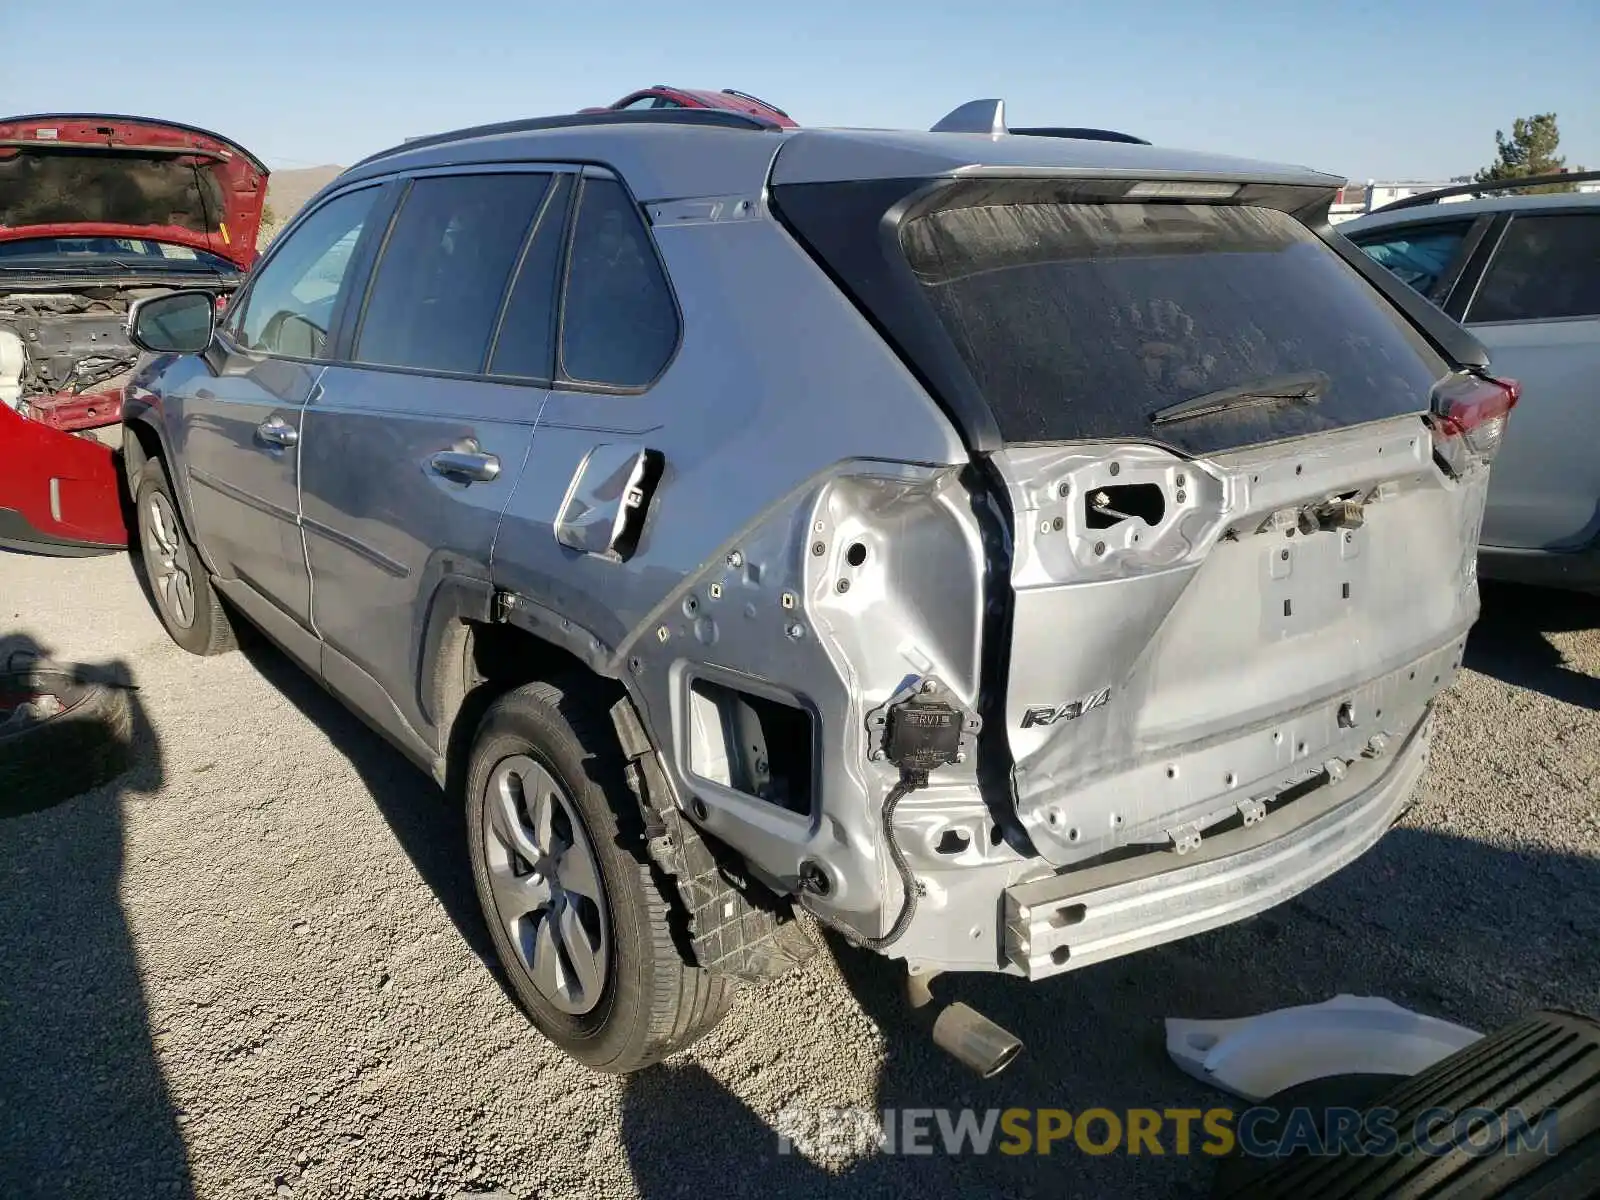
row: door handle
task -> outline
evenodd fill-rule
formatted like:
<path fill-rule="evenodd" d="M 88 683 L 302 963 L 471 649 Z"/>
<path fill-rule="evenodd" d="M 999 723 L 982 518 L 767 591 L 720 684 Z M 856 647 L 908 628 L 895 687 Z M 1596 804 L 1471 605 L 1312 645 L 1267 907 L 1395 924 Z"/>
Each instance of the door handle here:
<path fill-rule="evenodd" d="M 273 416 L 256 427 L 256 435 L 261 441 L 273 446 L 282 447 L 294 446 L 298 442 L 299 436 L 298 430 L 290 423 L 277 416 Z"/>
<path fill-rule="evenodd" d="M 429 469 L 435 474 L 456 482 L 489 482 L 495 480 L 500 472 L 500 462 L 497 456 L 481 450 L 475 440 L 468 439 L 454 447 L 434 453 L 429 459 Z"/>

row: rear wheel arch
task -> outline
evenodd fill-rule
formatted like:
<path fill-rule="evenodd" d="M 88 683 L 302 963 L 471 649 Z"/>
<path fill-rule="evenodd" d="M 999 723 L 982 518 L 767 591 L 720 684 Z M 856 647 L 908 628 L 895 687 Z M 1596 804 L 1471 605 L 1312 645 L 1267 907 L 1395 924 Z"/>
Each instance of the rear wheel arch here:
<path fill-rule="evenodd" d="M 623 689 L 561 647 L 526 630 L 497 619 L 498 601 L 493 588 L 485 581 L 450 576 L 436 588 L 419 649 L 419 700 L 425 718 L 434 728 L 438 760 L 436 776 L 453 796 L 464 783 L 463 773 L 477 727 L 490 705 L 503 694 L 528 683 L 585 677 L 599 690 L 612 683 L 619 697 Z"/>

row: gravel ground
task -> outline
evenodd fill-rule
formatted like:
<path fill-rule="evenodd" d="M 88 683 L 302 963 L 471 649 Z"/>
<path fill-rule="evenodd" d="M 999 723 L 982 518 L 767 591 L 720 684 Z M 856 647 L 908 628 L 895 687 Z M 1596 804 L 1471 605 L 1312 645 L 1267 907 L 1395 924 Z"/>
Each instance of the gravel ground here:
<path fill-rule="evenodd" d="M 588 1075 L 534 1035 L 499 986 L 471 889 L 460 823 L 423 778 L 270 647 L 199 661 L 168 643 L 125 557 L 61 562 L 0 556 L 0 630 L 69 660 L 123 665 L 137 680 L 141 765 L 117 784 L 40 812 L 0 820 L 0 1193 L 8 1197 L 452 1197 L 483 1192 L 519 1197 L 969 1195 L 1203 1196 L 1210 1169 L 1201 1159 L 1170 1157 L 861 1157 L 842 1162 L 778 1156 L 773 1124 L 786 1106 L 1206 1106 L 1226 1102 L 1170 1067 L 1161 1048 L 1164 1015 L 1234 1016 L 1348 992 L 1379 995 L 1485 1029 L 1543 1004 L 1600 1011 L 1600 603 L 1531 592 L 1490 593 L 1461 681 L 1445 699 L 1431 777 L 1418 807 L 1370 855 L 1314 891 L 1247 924 L 1030 987 L 992 978 L 964 984 L 964 997 L 1025 1037 L 1026 1057 L 996 1081 L 974 1082 L 896 1020 L 897 975 L 888 964 L 839 948 L 743 1002 L 719 1030 L 670 1065 L 626 1081 Z"/>

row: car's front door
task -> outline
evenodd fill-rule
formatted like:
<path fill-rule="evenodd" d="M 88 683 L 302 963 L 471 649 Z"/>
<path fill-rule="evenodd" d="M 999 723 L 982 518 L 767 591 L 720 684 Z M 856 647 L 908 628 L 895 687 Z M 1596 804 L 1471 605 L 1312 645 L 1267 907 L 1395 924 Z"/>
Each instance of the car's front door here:
<path fill-rule="evenodd" d="M 1494 463 L 1482 535 L 1484 546 L 1518 549 L 1577 549 L 1600 536 L 1600 351 L 1600 209 L 1514 214 L 1465 311 L 1465 323 L 1489 351 L 1493 372 L 1519 381 L 1523 392 Z"/>
<path fill-rule="evenodd" d="M 323 640 L 323 673 L 327 683 L 405 742 L 431 749 L 418 681 L 419 648 L 431 600 L 442 582 L 456 576 L 488 585 L 490 556 L 501 515 L 521 472 L 548 385 L 554 283 L 572 175 L 553 170 L 498 167 L 492 171 L 422 175 L 406 184 L 360 309 L 305 414 L 301 461 L 303 517 L 317 631 Z"/>
<path fill-rule="evenodd" d="M 175 394 L 167 397 L 181 443 L 179 456 L 198 540 L 220 580 L 245 586 L 303 626 L 309 619 L 309 584 L 299 527 L 298 470 L 302 410 L 325 366 L 328 335 L 355 248 L 379 190 L 368 187 L 331 199 L 295 226 L 258 269 L 244 295 L 234 305 L 202 363 L 180 379 Z"/>

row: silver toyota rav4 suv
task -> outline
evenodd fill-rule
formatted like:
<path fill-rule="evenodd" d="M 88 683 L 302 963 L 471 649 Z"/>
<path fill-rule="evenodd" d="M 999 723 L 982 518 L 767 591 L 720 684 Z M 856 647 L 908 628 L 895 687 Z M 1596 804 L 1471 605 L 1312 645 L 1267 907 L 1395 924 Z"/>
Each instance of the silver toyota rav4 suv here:
<path fill-rule="evenodd" d="M 1489 462 L 1514 397 L 1471 336 L 1326 225 L 1338 179 L 1301 168 L 1167 150 L 1093 130 L 1007 133 L 989 101 L 963 107 L 930 133 L 776 128 L 732 112 L 615 112 L 508 123 L 414 141 L 356 164 L 305 207 L 221 314 L 203 291 L 149 299 L 129 319 L 146 359 L 126 395 L 125 462 L 159 615 L 178 644 L 201 655 L 229 648 L 239 616 L 257 626 L 464 803 L 476 888 L 509 980 L 536 1027 L 574 1057 L 601 1071 L 633 1071 L 687 1045 L 721 1018 L 741 982 L 776 976 L 815 949 L 798 913 L 904 964 L 939 1043 L 983 1072 L 1009 1061 L 1017 1041 L 965 1006 L 928 1006 L 937 972 L 1003 972 L 1035 981 L 1244 918 L 1311 886 L 1373 845 L 1405 807 L 1426 763 L 1432 701 L 1455 673 L 1478 606 L 1474 561 Z"/>

